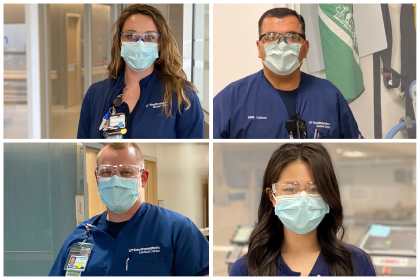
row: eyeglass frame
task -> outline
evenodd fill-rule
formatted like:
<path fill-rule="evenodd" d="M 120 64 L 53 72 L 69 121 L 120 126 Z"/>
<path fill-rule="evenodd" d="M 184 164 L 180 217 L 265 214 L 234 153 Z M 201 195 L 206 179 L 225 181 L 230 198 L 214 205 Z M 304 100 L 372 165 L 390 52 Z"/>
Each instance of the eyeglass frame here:
<path fill-rule="evenodd" d="M 141 40 L 144 42 L 145 42 L 142 35 L 144 35 L 148 33 L 140 34 L 136 32 L 133 32 L 133 34 L 135 34 L 139 35 L 136 40 L 135 42 L 137 42 L 141 36 Z M 156 33 L 160 38 L 161 34 L 157 32 L 152 32 L 155 33 Z M 122 34 L 126 34 L 126 32 L 122 31 L 121 30 L 120 35 Z"/>
<path fill-rule="evenodd" d="M 125 178 L 128 178 L 121 176 L 121 175 L 117 168 L 118 166 L 127 165 L 133 166 L 138 168 L 140 173 L 138 177 L 132 177 L 138 179 L 140 178 L 142 173 L 145 169 L 142 167 L 137 165 L 127 164 L 112 165 L 108 165 L 104 164 L 106 165 L 100 165 L 96 166 L 95 169 L 95 175 L 97 179 L 102 178 L 108 178 L 112 177 L 112 175 L 116 169 L 117 173 L 118 171 L 118 176 Z M 111 167 L 111 166 L 115 169 L 113 169 L 110 177 L 99 177 L 97 173 L 98 169 L 99 166 L 104 166 Z"/>
<path fill-rule="evenodd" d="M 306 40 L 306 36 L 304 34 L 297 32 L 292 31 L 290 32 L 282 33 L 270 32 L 265 33 L 259 36 L 259 41 L 261 41 L 261 40 L 265 35 L 270 34 L 282 35 L 289 34 L 297 34 L 301 36 L 304 40 L 305 42 Z M 282 39 L 281 37 L 279 40 Z"/>
<path fill-rule="evenodd" d="M 286 182 L 281 182 L 273 183 L 271 186 L 271 190 L 274 195 L 276 194 L 276 192 L 275 188 L 277 184 L 288 183 L 292 183 L 292 184 L 294 183 L 298 185 L 299 187 L 299 191 L 302 188 L 300 184 L 298 182 L 294 181 L 284 181 Z M 312 181 L 308 181 L 310 182 L 307 182 L 304 188 L 306 189 L 308 185 L 308 184 L 312 184 L 316 186 L 318 185 L 314 182 Z M 300 193 L 300 191 L 296 192 L 299 193 Z"/>

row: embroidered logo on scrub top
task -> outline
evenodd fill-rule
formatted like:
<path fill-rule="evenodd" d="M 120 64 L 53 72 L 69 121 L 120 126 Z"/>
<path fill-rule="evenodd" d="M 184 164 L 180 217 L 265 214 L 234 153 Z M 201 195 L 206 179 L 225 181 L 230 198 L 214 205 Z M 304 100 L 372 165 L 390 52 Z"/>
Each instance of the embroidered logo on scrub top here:
<path fill-rule="evenodd" d="M 265 120 L 268 118 L 265 116 L 248 116 L 248 119 L 254 119 Z"/>
<path fill-rule="evenodd" d="M 317 128 L 327 128 L 329 129 L 331 125 L 329 124 L 331 123 L 325 122 L 319 122 L 313 121 L 309 121 L 309 124 L 312 125 L 316 125 Z"/>
<path fill-rule="evenodd" d="M 151 103 L 146 105 L 145 107 L 160 108 L 164 106 L 167 106 L 168 104 L 168 102 L 162 102 L 160 103 Z"/>
<path fill-rule="evenodd" d="M 156 253 L 160 253 L 160 246 L 153 246 L 155 247 L 138 248 L 129 249 L 129 252 L 138 252 L 140 254 L 147 254 Z"/>

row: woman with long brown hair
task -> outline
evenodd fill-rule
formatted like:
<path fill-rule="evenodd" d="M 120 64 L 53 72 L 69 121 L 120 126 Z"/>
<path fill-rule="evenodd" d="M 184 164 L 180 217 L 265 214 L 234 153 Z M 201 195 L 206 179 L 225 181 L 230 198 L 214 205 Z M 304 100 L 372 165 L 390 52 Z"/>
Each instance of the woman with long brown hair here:
<path fill-rule="evenodd" d="M 196 87 L 188 81 L 185 73 L 182 68 L 182 59 L 172 32 L 160 11 L 150 5 L 137 4 L 127 7 L 113 26 L 115 30 L 113 38 L 111 54 L 111 61 L 108 66 L 109 78 L 94 84 L 90 87 L 84 99 L 81 111 L 77 138 L 172 138 L 204 138 L 204 115 L 196 91 Z"/>
<path fill-rule="evenodd" d="M 230 276 L 376 276 L 370 257 L 362 250 L 341 241 L 344 235 L 343 220 L 343 212 L 338 184 L 330 157 L 326 149 L 320 144 L 309 143 L 307 144 L 285 144 L 275 151 L 271 157 L 265 170 L 258 214 L 258 222 L 250 237 L 248 253 L 242 258 L 236 261 L 231 270 Z M 336 235 L 342 230 L 340 238 Z"/>

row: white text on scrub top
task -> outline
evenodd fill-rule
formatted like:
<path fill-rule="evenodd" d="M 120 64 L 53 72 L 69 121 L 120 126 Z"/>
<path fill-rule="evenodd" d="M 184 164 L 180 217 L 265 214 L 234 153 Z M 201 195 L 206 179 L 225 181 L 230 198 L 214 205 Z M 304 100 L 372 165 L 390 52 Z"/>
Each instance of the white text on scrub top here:
<path fill-rule="evenodd" d="M 316 125 L 317 128 L 330 128 L 330 123 L 324 122 L 309 121 L 309 125 L 310 124 Z"/>
<path fill-rule="evenodd" d="M 151 103 L 146 105 L 146 108 L 150 106 L 151 107 L 156 108 L 160 108 L 164 106 L 167 106 L 168 104 L 168 102 L 163 102 L 159 103 Z"/>
<path fill-rule="evenodd" d="M 137 248 L 129 249 L 129 252 L 138 252 L 140 254 L 145 254 L 156 253 L 160 253 L 160 246 L 156 246 L 156 247 Z"/>
<path fill-rule="evenodd" d="M 264 116 L 248 116 L 248 119 L 262 119 L 266 120 L 268 118 Z"/>

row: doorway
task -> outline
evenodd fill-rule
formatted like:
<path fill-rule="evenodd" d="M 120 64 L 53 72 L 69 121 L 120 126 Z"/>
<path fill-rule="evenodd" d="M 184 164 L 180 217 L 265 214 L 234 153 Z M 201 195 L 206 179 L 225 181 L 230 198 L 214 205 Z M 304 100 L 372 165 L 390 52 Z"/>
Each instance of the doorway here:
<path fill-rule="evenodd" d="M 81 43 L 81 15 L 73 13 L 66 13 L 66 28 L 67 62 L 67 107 L 75 106 L 80 104 L 82 96 L 81 93 L 81 55 L 80 51 Z"/>
<path fill-rule="evenodd" d="M 149 178 L 145 188 L 142 188 L 142 192 L 141 194 L 144 199 L 142 200 L 145 201 L 151 204 L 158 206 L 157 184 L 156 162 L 157 161 L 146 160 L 145 158 L 144 162 L 145 166 L 144 168 L 149 171 Z"/>

